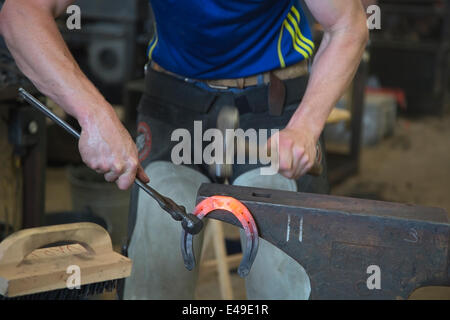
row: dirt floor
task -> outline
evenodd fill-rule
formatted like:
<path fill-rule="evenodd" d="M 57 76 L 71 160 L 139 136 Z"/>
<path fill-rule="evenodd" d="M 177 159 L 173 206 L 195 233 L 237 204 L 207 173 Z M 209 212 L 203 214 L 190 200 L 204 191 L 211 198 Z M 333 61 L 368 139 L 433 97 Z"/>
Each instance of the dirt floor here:
<path fill-rule="evenodd" d="M 359 174 L 334 187 L 332 193 L 338 195 L 353 196 L 379 199 L 389 201 L 440 207 L 450 212 L 450 114 L 443 117 L 430 117 L 419 119 L 399 119 L 395 134 L 374 147 L 362 149 Z"/>
<path fill-rule="evenodd" d="M 349 178 L 339 185 L 333 187 L 332 193 L 336 195 L 359 197 L 405 203 L 417 204 L 445 208 L 450 214 L 450 113 L 442 117 L 431 117 L 416 119 L 399 119 L 396 128 L 395 134 L 373 147 L 362 149 L 359 174 Z M 65 169 L 55 169 L 49 168 L 47 172 L 47 197 L 46 206 L 47 212 L 71 210 L 70 191 L 66 176 Z M 221 299 L 220 289 L 219 291 L 217 272 L 201 272 L 197 292 L 197 299 Z M 429 290 L 420 290 L 412 298 L 450 299 L 450 288 L 434 288 Z M 245 299 L 245 282 L 233 272 L 231 276 L 234 299 Z M 237 234 L 235 229 L 231 227 L 225 227 L 225 233 L 228 238 L 236 238 Z"/>

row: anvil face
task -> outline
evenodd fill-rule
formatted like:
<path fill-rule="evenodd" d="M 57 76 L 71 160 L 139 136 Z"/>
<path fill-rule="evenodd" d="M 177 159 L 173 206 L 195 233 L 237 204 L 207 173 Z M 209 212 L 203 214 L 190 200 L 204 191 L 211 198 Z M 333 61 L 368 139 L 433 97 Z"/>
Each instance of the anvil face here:
<path fill-rule="evenodd" d="M 243 203 L 251 213 L 255 221 L 260 237 L 268 241 L 286 253 L 302 265 L 310 277 L 311 285 L 311 299 L 407 299 L 415 289 L 425 286 L 450 286 L 450 260 L 449 256 L 450 234 L 450 226 L 444 209 L 343 197 L 214 184 L 205 184 L 200 187 L 197 199 L 198 203 L 209 197 L 217 195 L 232 197 Z M 207 217 L 226 222 L 241 227 L 240 223 L 234 216 L 222 211 L 213 211 Z M 369 286 L 370 270 L 378 270 L 381 275 L 381 288 Z"/>

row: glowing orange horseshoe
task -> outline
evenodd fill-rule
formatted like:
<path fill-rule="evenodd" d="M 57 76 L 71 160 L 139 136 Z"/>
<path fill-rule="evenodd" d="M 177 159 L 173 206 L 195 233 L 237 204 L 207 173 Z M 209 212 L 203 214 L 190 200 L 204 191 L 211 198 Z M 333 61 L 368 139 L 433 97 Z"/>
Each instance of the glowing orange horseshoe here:
<path fill-rule="evenodd" d="M 237 218 L 241 224 L 245 232 L 247 238 L 246 249 L 239 267 L 238 272 L 241 277 L 245 277 L 247 276 L 256 257 L 258 246 L 258 231 L 254 220 L 247 207 L 238 200 L 234 198 L 226 196 L 212 196 L 200 202 L 196 207 L 193 214 L 197 216 L 199 219 L 203 219 L 203 217 L 216 210 L 224 210 L 229 212 Z M 192 270 L 195 266 L 195 258 L 193 248 L 193 234 L 187 233 L 182 229 L 181 246 L 185 266 L 188 270 Z"/>

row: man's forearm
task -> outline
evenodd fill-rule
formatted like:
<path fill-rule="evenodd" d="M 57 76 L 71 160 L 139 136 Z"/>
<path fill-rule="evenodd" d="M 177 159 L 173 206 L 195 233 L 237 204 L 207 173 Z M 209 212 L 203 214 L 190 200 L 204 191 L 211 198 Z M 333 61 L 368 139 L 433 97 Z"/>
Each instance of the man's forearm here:
<path fill-rule="evenodd" d="M 315 57 L 307 89 L 299 107 L 289 123 L 287 127 L 294 128 L 308 128 L 317 141 L 323 129 L 330 113 L 352 80 L 360 62 L 368 37 L 368 31 L 365 22 L 365 15 L 359 14 L 348 24 L 335 29 L 326 31 L 321 44 Z"/>
<path fill-rule="evenodd" d="M 65 44 L 54 20 L 54 16 L 61 8 L 42 7 L 37 1 L 17 0 L 8 0 L 4 5 L 0 14 L 0 30 L 11 53 L 20 69 L 35 85 L 41 92 L 48 96 L 79 121 L 81 125 L 98 110 L 108 113 L 112 112 L 112 109 L 95 87 L 82 72 Z"/>
<path fill-rule="evenodd" d="M 63 12 L 67 5 L 73 0 L 7 0 L 3 6 L 0 15 L 0 31 L 19 68 L 36 86 L 43 93 L 51 98 L 67 112 L 75 117 L 82 127 L 81 135 L 78 144 L 80 153 L 83 160 L 90 168 L 104 174 L 105 180 L 116 183 L 120 189 L 128 189 L 136 177 L 145 183 L 149 180 L 138 160 L 137 147 L 128 132 L 123 126 L 111 106 L 82 72 L 64 42 L 55 22 L 54 17 Z"/>

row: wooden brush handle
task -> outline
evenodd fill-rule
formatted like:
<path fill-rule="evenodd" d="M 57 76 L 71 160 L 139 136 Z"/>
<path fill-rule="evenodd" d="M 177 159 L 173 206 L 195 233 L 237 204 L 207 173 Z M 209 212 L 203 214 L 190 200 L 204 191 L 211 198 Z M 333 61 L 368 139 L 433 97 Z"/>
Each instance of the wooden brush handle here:
<path fill-rule="evenodd" d="M 97 224 L 84 222 L 82 223 L 75 223 L 26 229 L 16 232 L 8 237 L 0 243 L 0 265 L 13 264 L 17 265 L 23 261 L 26 256 L 38 248 L 58 242 L 65 241 L 78 243 L 91 253 L 96 255 L 101 253 L 112 252 L 112 244 L 111 239 L 107 231 Z"/>

